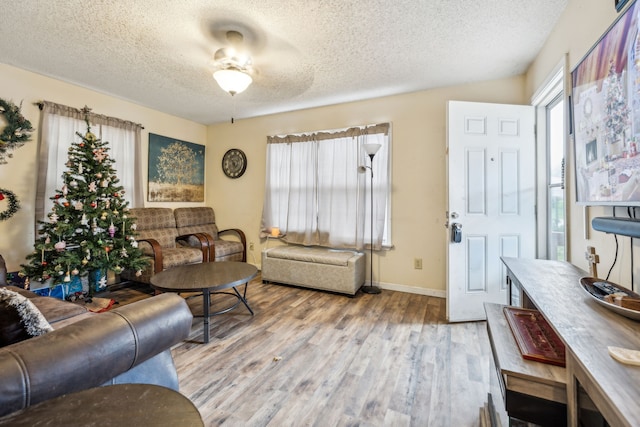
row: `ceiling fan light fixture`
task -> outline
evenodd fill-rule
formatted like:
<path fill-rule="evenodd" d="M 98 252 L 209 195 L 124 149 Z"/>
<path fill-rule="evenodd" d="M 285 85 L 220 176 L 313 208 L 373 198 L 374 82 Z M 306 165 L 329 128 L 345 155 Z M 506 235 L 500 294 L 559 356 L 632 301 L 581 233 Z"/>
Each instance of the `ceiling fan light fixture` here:
<path fill-rule="evenodd" d="M 243 70 L 236 68 L 227 68 L 218 70 L 213 73 L 213 77 L 221 88 L 233 96 L 234 95 L 243 92 L 253 81 L 251 76 Z"/>

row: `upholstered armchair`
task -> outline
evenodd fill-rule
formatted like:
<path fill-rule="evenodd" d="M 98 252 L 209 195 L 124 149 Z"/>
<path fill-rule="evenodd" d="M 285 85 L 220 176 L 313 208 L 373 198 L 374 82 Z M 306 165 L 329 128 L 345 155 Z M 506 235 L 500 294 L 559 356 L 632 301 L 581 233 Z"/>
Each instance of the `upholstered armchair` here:
<path fill-rule="evenodd" d="M 125 270 L 121 275 L 122 278 L 140 282 L 149 283 L 152 275 L 170 268 L 181 265 L 200 263 L 208 260 L 208 247 L 206 238 L 201 235 L 180 235 L 176 227 L 176 223 L 172 208 L 134 208 L 129 210 L 129 215 L 136 218 L 137 232 L 136 240 L 141 250 L 150 257 L 151 261 L 147 268 L 143 271 L 141 276 L 136 276 L 134 271 Z M 178 244 L 178 240 L 192 239 L 192 246 Z"/>
<path fill-rule="evenodd" d="M 210 207 L 190 207 L 186 208 L 177 208 L 173 211 L 175 218 L 178 233 L 182 235 L 206 235 L 209 252 L 209 261 L 235 261 L 246 262 L 246 238 L 244 232 L 238 229 L 229 229 L 219 230 L 216 224 L 214 210 Z M 190 237 L 187 242 L 192 246 L 198 246 L 199 244 L 197 237 Z M 222 235 L 234 235 L 236 240 L 227 240 L 220 237 Z M 181 239 L 180 244 L 186 241 Z"/>

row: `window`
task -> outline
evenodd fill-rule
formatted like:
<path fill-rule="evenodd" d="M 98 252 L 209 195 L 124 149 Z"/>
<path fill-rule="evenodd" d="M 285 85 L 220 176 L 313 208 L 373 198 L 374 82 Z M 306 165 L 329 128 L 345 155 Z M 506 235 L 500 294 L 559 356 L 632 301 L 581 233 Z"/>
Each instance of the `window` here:
<path fill-rule="evenodd" d="M 46 216 L 54 204 L 50 199 L 62 185 L 62 175 L 65 170 L 68 159 L 68 150 L 72 143 L 80 140 L 76 133 L 86 134 L 87 129 L 85 115 L 89 118 L 92 133 L 104 141 L 109 142 L 109 156 L 115 160 L 114 167 L 121 185 L 125 188 L 124 198 L 131 207 L 143 206 L 141 171 L 139 164 L 142 126 L 131 122 L 104 116 L 65 106 L 45 101 L 41 103 L 42 119 L 38 165 L 38 181 L 35 212 L 37 220 L 46 220 Z"/>
<path fill-rule="evenodd" d="M 567 75 L 564 71 L 568 66 L 566 55 L 531 101 L 536 108 L 537 113 L 538 177 L 538 215 L 537 220 L 539 232 L 538 241 L 538 258 L 558 260 L 566 260 L 566 225 L 565 154 L 565 93 L 563 89 Z"/>
<path fill-rule="evenodd" d="M 285 241 L 298 244 L 361 249 L 370 244 L 373 236 L 373 247 L 377 249 L 390 245 L 390 144 L 390 125 L 387 123 L 341 130 L 283 136 L 268 137 L 265 197 L 262 222 L 262 236 L 269 234 L 272 228 L 279 227 Z M 364 150 L 364 144 L 380 144 L 380 150 L 374 155 L 373 164 Z"/>
<path fill-rule="evenodd" d="M 547 231 L 548 259 L 566 261 L 565 226 L 565 205 L 564 188 L 565 170 L 564 147 L 564 102 L 561 92 L 551 103 L 546 106 L 547 126 L 547 150 L 548 154 L 547 165 L 547 204 L 548 208 L 547 217 L 548 230 Z"/>

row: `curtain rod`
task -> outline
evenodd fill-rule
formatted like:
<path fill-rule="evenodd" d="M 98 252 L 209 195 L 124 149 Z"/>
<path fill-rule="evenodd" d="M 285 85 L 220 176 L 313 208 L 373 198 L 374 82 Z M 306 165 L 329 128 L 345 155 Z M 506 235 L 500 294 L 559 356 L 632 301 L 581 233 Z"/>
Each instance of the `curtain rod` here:
<path fill-rule="evenodd" d="M 341 137 L 354 137 L 362 135 L 381 133 L 387 135 L 390 128 L 390 123 L 383 123 L 347 128 L 339 130 L 319 131 L 307 133 L 277 136 L 267 136 L 267 143 L 281 143 L 304 142 L 315 140 L 316 141 Z"/>
<path fill-rule="evenodd" d="M 105 119 L 117 120 L 122 122 L 131 123 L 135 125 L 140 127 L 142 129 L 146 129 L 143 125 L 129 121 L 117 118 L 89 112 L 89 116 L 97 117 Z M 83 113 L 83 110 L 72 107 L 64 106 L 64 105 L 46 101 L 48 103 L 52 105 L 58 105 L 62 107 L 74 110 L 79 113 Z M 35 103 L 41 111 L 43 110 L 45 105 L 45 101 L 40 101 Z"/>

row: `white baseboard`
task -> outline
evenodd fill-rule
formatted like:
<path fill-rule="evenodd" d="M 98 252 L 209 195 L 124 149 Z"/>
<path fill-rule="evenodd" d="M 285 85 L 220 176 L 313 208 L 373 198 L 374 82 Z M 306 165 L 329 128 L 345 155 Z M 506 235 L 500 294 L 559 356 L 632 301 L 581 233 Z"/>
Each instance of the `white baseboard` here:
<path fill-rule="evenodd" d="M 403 285 L 382 282 L 376 284 L 382 289 L 384 289 L 402 292 L 430 296 L 442 298 L 446 298 L 446 290 L 438 290 L 419 287 Z"/>

